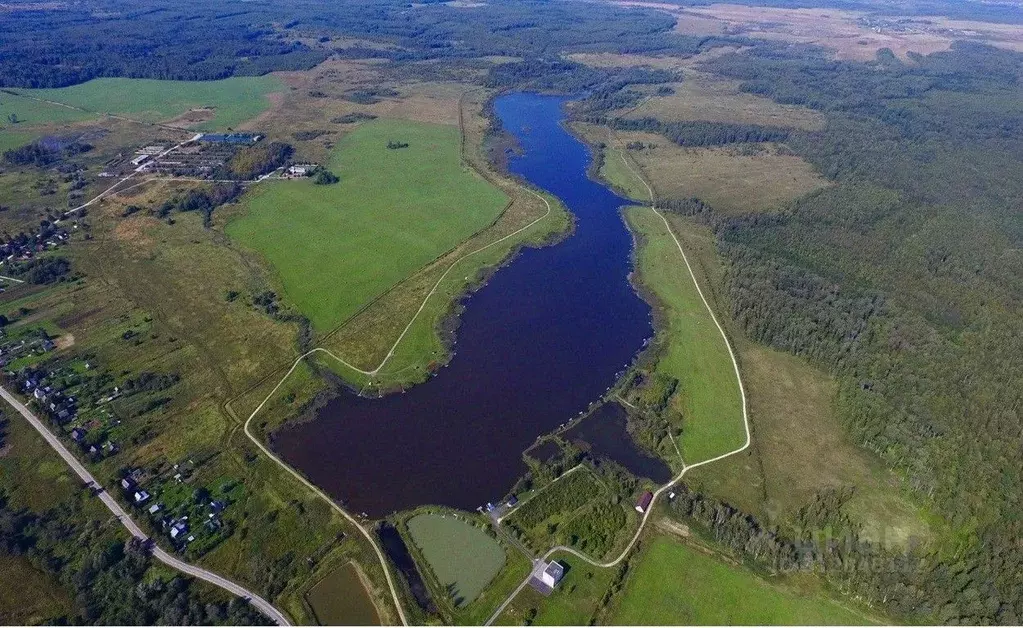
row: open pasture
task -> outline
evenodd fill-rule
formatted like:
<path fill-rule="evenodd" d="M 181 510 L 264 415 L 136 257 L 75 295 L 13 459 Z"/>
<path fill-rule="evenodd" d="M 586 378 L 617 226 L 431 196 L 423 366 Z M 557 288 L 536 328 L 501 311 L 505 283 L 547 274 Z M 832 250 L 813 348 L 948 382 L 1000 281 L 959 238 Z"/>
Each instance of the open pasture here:
<path fill-rule="evenodd" d="M 500 544 L 483 530 L 452 515 L 430 514 L 420 514 L 408 520 L 408 527 L 413 541 L 420 550 L 434 575 L 459 607 L 464 606 L 476 599 L 501 570 L 505 563 L 505 553 Z"/>
<path fill-rule="evenodd" d="M 630 571 L 611 623 L 621 625 L 857 625 L 874 623 L 870 618 L 839 604 L 819 591 L 804 591 L 784 586 L 781 581 L 765 580 L 742 566 L 730 564 L 661 536 L 650 540 Z"/>
<path fill-rule="evenodd" d="M 742 404 L 737 380 L 727 348 L 700 296 L 673 238 L 661 219 L 648 207 L 628 208 L 626 215 L 630 226 L 640 239 L 637 266 L 641 282 L 653 295 L 660 308 L 659 316 L 662 321 L 656 342 L 660 345 L 656 372 L 679 380 L 678 388 L 670 400 L 671 416 L 681 417 L 681 449 L 684 460 L 690 464 L 720 455 L 740 447 L 745 439 Z"/>
<path fill-rule="evenodd" d="M 247 198 L 248 212 L 227 225 L 227 232 L 236 242 L 261 254 L 274 267 L 287 298 L 322 332 L 333 328 L 399 281 L 494 221 L 507 201 L 503 192 L 461 166 L 458 128 L 393 120 L 366 123 L 341 140 L 328 165 L 342 180 L 336 185 L 317 186 L 308 180 L 281 182 L 259 188 Z M 391 141 L 409 144 L 403 148 L 387 148 Z"/>
<path fill-rule="evenodd" d="M 96 114 L 118 114 L 149 122 L 166 122 L 191 110 L 211 109 L 198 126 L 203 129 L 226 129 L 258 115 L 270 106 L 268 94 L 281 91 L 286 87 L 276 76 L 267 75 L 259 77 L 237 77 L 216 81 L 166 81 L 149 79 L 101 78 L 77 85 L 62 88 L 10 90 L 28 98 L 18 99 L 7 94 L 0 98 L 0 103 L 13 99 L 11 106 L 30 108 L 36 112 L 25 119 L 32 124 L 34 119 L 39 123 L 63 122 L 87 119 Z M 39 100 L 67 105 L 79 109 L 73 109 Z"/>

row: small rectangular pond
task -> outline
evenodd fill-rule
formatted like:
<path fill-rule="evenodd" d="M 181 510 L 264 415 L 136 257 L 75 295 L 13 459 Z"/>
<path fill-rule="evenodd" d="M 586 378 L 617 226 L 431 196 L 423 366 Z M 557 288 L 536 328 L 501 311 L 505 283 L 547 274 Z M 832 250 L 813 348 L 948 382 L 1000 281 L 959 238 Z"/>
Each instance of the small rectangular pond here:
<path fill-rule="evenodd" d="M 312 587 L 304 596 L 312 609 L 317 621 L 322 625 L 343 625 L 348 626 L 381 625 L 377 610 L 363 584 L 355 564 L 350 562 L 330 572 Z"/>

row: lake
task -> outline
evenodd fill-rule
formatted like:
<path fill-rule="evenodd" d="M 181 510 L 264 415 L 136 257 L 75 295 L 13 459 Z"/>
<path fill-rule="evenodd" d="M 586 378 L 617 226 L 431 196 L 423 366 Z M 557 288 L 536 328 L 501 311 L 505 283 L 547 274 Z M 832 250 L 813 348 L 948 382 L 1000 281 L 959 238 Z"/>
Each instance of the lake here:
<path fill-rule="evenodd" d="M 350 509 L 377 517 L 423 504 L 438 504 L 469 510 L 503 496 L 525 469 L 520 455 L 540 436 L 580 413 L 605 393 L 653 333 L 649 307 L 630 285 L 632 239 L 618 209 L 629 202 L 586 175 L 592 156 L 587 147 L 564 128 L 566 98 L 516 92 L 496 99 L 495 112 L 505 129 L 516 137 L 523 151 L 509 160 L 509 171 L 558 197 L 577 218 L 573 235 L 551 247 L 526 249 L 468 298 L 457 333 L 457 352 L 449 364 L 428 381 L 405 392 L 372 399 L 342 392 L 323 405 L 314 419 L 276 432 L 273 445 L 283 458 Z"/>

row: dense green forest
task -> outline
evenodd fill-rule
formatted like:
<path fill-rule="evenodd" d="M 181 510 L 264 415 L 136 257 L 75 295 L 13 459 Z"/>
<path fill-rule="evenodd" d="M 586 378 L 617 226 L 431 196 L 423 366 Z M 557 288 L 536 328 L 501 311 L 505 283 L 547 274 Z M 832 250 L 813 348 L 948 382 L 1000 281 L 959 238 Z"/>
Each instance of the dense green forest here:
<path fill-rule="evenodd" d="M 921 566 L 894 572 L 889 580 L 863 584 L 902 613 L 914 609 L 942 622 L 1016 622 L 1023 614 L 1023 489 L 1019 460 L 1023 447 L 1023 335 L 1020 330 L 1023 283 L 1022 145 L 1023 56 L 980 46 L 962 44 L 906 65 L 883 53 L 874 64 L 836 62 L 806 54 L 787 54 L 772 46 L 705 62 L 702 69 L 742 81 L 743 90 L 823 110 L 829 121 L 822 132 L 791 132 L 786 143 L 836 184 L 803 198 L 781 213 L 723 218 L 697 199 L 664 199 L 662 206 L 712 223 L 729 266 L 727 280 L 733 317 L 751 338 L 807 358 L 840 376 L 838 412 L 854 438 L 899 470 L 912 490 L 933 502 L 951 525 L 955 542 L 923 554 L 895 558 Z M 843 559 L 868 558 L 880 550 L 860 543 Z"/>

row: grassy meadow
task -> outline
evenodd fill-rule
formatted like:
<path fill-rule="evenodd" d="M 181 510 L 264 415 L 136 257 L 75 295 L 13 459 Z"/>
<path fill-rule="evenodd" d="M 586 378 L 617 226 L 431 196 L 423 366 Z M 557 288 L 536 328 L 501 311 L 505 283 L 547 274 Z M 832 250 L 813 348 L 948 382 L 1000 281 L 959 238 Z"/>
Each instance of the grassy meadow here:
<path fill-rule="evenodd" d="M 599 609 L 601 600 L 615 575 L 615 570 L 595 567 L 570 554 L 558 553 L 550 557 L 566 567 L 565 576 L 559 585 L 549 597 L 543 596 L 530 587 L 525 588 L 496 620 L 497 625 L 524 625 L 529 619 L 529 625 L 560 626 L 587 626 Z"/>
<path fill-rule="evenodd" d="M 439 583 L 455 601 L 455 605 L 461 607 L 475 600 L 505 565 L 505 551 L 498 542 L 483 530 L 452 515 L 430 514 L 420 514 L 408 520 L 408 528 L 413 541 L 422 553 Z"/>
<path fill-rule="evenodd" d="M 39 99 L 65 104 L 99 114 L 118 114 L 149 122 L 165 121 L 195 108 L 214 108 L 212 119 L 201 124 L 202 129 L 223 129 L 235 126 L 265 111 L 270 105 L 267 94 L 284 90 L 284 84 L 272 75 L 256 77 L 236 77 L 214 81 L 166 81 L 149 79 L 99 78 L 77 85 L 61 88 L 11 90 L 32 98 L 11 99 L 12 112 L 23 111 L 29 124 L 73 121 L 92 117 L 88 113 L 34 100 Z M 13 98 L 5 93 L 0 99 L 0 103 Z"/>
<path fill-rule="evenodd" d="M 362 125 L 338 144 L 328 166 L 342 178 L 337 185 L 318 186 L 307 180 L 281 182 L 260 188 L 246 198 L 248 213 L 227 225 L 227 232 L 236 242 L 261 254 L 274 267 L 287 298 L 321 331 L 330 330 L 404 278 L 497 219 L 507 200 L 503 192 L 465 169 L 459 159 L 459 129 L 446 126 L 391 120 Z M 406 148 L 388 149 L 390 140 L 409 144 Z"/>
<path fill-rule="evenodd" d="M 634 563 L 612 616 L 612 623 L 622 625 L 857 625 L 873 623 L 870 618 L 840 605 L 819 592 L 811 592 L 788 589 L 775 582 L 763 579 L 741 566 L 726 564 L 697 550 L 663 537 L 651 539 Z"/>
<path fill-rule="evenodd" d="M 655 371 L 679 380 L 678 392 L 672 398 L 673 409 L 682 417 L 681 448 L 684 460 L 690 464 L 720 455 L 740 447 L 745 439 L 741 397 L 733 367 L 726 345 L 698 293 L 696 286 L 670 233 L 659 216 L 648 207 L 628 208 L 626 215 L 630 226 L 640 238 L 637 265 L 641 284 L 652 293 L 659 307 L 660 327 L 657 341 L 661 344 Z"/>

